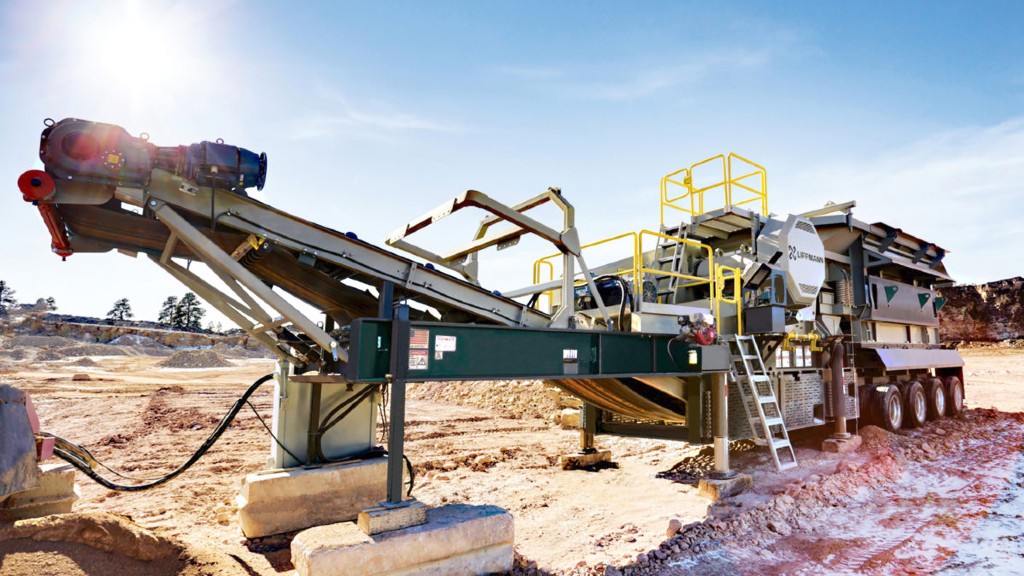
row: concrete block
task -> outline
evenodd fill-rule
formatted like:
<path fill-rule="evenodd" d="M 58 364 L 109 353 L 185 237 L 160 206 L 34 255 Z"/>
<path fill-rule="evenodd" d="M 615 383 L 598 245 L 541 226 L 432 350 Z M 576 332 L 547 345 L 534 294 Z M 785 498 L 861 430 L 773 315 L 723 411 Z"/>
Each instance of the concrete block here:
<path fill-rule="evenodd" d="M 852 435 L 846 439 L 830 438 L 825 440 L 822 445 L 822 451 L 829 453 L 844 454 L 855 451 L 859 448 L 862 442 L 862 438 L 857 435 Z"/>
<path fill-rule="evenodd" d="M 384 503 L 378 506 L 362 510 L 358 515 L 357 524 L 365 534 L 372 535 L 422 524 L 426 523 L 426 513 L 427 507 L 422 503 L 412 498 L 397 505 Z"/>
<path fill-rule="evenodd" d="M 23 392 L 9 385 L 0 385 L 0 498 L 9 494 L 34 488 L 40 481 L 32 423 L 26 407 L 27 397 Z"/>
<path fill-rule="evenodd" d="M 752 487 L 752 477 L 746 474 L 737 474 L 736 476 L 726 479 L 704 478 L 700 479 L 698 485 L 698 494 L 715 501 L 730 497 L 744 492 Z"/>
<path fill-rule="evenodd" d="M 242 531 L 246 537 L 254 538 L 317 526 L 355 520 L 362 509 L 374 506 L 387 498 L 386 485 L 387 457 L 382 457 L 307 469 L 298 468 L 264 471 L 248 475 L 236 500 Z"/>
<path fill-rule="evenodd" d="M 512 515 L 498 507 L 457 504 L 426 510 L 427 523 L 421 525 L 371 536 L 364 533 L 353 523 L 342 523 L 312 528 L 299 533 L 291 543 L 292 561 L 298 576 L 463 576 L 508 572 L 512 569 L 514 532 Z"/>
<path fill-rule="evenodd" d="M 580 428 L 580 409 L 566 408 L 560 412 L 560 425 L 564 428 Z"/>
<path fill-rule="evenodd" d="M 75 469 L 68 463 L 52 463 L 40 466 L 40 482 L 37 487 L 12 494 L 0 501 L 0 521 L 11 521 L 71 512 L 74 503 L 80 498 L 75 482 Z"/>
<path fill-rule="evenodd" d="M 560 456 L 560 465 L 563 470 L 569 470 L 594 466 L 601 463 L 611 461 L 611 454 L 609 450 L 600 450 L 589 453 L 580 453 Z"/>

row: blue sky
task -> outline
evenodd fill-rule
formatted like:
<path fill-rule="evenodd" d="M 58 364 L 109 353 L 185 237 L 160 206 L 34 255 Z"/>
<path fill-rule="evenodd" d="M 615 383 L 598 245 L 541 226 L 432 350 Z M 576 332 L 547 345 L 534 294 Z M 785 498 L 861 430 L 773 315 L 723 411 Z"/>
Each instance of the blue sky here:
<path fill-rule="evenodd" d="M 38 166 L 35 144 L 44 118 L 77 117 L 119 124 L 135 134 L 146 131 L 159 146 L 219 138 L 270 155 L 269 176 L 263 199 L 285 210 L 380 244 L 388 231 L 468 188 L 478 189 L 511 203 L 557 185 L 577 208 L 577 224 L 584 241 L 657 225 L 657 182 L 663 174 L 718 152 L 737 152 L 768 166 L 772 212 L 799 212 L 833 201 L 858 200 L 857 218 L 891 223 L 948 249 L 947 268 L 960 281 L 984 281 L 1024 274 L 1020 255 L 1024 189 L 1024 4 L 1011 2 L 933 3 L 435 2 L 35 2 L 11 0 L 0 6 L 0 173 L 9 179 L 8 193 L 0 196 L 0 274 L 25 300 L 54 295 L 64 312 L 102 314 L 120 297 L 130 297 L 140 318 L 154 318 L 162 299 L 185 290 L 151 263 L 115 254 L 78 254 L 63 263 L 49 252 L 49 238 L 36 212 L 21 200 L 14 182 L 23 170 Z M 549 250 L 526 242 L 517 250 L 485 254 L 484 283 L 502 289 L 527 283 L 531 261 Z M 426 238 L 434 248 L 462 243 L 471 234 L 467 217 Z"/>

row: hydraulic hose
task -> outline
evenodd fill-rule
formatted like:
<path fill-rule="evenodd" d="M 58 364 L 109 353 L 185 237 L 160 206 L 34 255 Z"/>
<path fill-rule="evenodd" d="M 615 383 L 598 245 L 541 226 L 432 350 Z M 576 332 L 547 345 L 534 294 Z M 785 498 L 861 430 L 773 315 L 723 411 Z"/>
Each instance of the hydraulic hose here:
<path fill-rule="evenodd" d="M 103 477 L 94 470 L 94 466 L 99 465 L 119 476 L 125 477 L 99 462 L 84 448 L 54 435 L 43 433 L 43 435 L 53 437 L 55 441 L 54 454 L 63 459 L 101 485 L 112 490 L 129 492 L 145 490 L 165 483 L 189 469 L 215 444 L 239 412 L 246 404 L 249 398 L 261 385 L 273 379 L 274 374 L 267 374 L 254 382 L 233 405 L 207 439 L 189 459 L 175 470 L 161 477 L 140 484 L 130 485 L 117 484 Z"/>
<path fill-rule="evenodd" d="M 627 301 L 628 300 L 631 315 L 633 311 L 633 297 L 626 282 L 619 275 L 601 275 L 594 279 L 595 284 L 598 281 L 608 279 L 615 281 L 620 291 L 620 304 L 617 327 L 619 331 L 629 331 L 629 328 L 624 324 Z"/>

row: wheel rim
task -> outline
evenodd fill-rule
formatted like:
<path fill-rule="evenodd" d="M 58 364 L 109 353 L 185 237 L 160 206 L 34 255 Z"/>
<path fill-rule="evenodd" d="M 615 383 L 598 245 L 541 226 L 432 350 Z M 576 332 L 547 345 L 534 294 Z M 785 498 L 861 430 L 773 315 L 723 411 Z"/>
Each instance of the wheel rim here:
<path fill-rule="evenodd" d="M 889 419 L 891 427 L 895 430 L 900 428 L 902 423 L 902 406 L 899 397 L 894 394 L 890 398 L 888 403 L 889 405 Z"/>
<path fill-rule="evenodd" d="M 953 387 L 953 399 L 954 405 L 957 409 L 961 409 L 963 404 L 963 392 L 960 384 L 956 383 Z"/>
<path fill-rule="evenodd" d="M 936 411 L 936 415 L 942 417 L 945 413 L 945 394 L 940 386 L 936 386 L 935 389 L 934 399 L 934 403 Z"/>
<path fill-rule="evenodd" d="M 919 423 L 925 420 L 927 412 L 927 406 L 926 399 L 923 393 L 918 393 L 914 395 L 914 405 L 915 415 Z"/>

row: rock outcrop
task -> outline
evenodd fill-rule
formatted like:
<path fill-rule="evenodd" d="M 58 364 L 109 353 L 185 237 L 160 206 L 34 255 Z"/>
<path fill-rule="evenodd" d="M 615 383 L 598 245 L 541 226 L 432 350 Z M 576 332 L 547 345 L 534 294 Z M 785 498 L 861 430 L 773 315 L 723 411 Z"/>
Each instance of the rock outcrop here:
<path fill-rule="evenodd" d="M 983 284 L 956 286 L 940 290 L 940 294 L 948 300 L 940 312 L 940 336 L 943 342 L 972 341 L 993 342 L 1024 337 L 1024 277 L 1017 277 Z"/>

